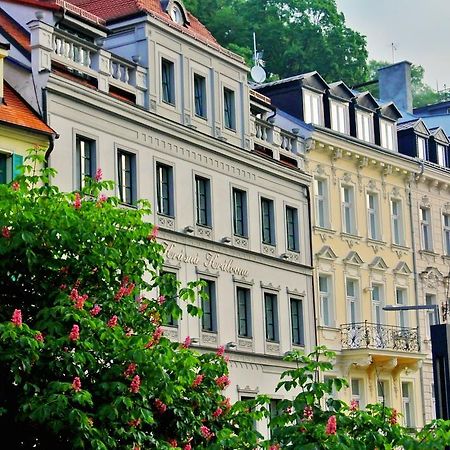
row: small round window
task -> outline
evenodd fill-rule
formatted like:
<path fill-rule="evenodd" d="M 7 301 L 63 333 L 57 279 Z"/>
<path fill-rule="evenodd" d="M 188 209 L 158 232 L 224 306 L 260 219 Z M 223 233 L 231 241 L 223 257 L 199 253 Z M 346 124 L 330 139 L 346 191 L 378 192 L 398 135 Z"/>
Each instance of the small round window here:
<path fill-rule="evenodd" d="M 171 6 L 170 12 L 170 16 L 173 21 L 178 24 L 182 25 L 183 23 L 183 16 L 180 7 L 177 5 L 175 4 Z"/>

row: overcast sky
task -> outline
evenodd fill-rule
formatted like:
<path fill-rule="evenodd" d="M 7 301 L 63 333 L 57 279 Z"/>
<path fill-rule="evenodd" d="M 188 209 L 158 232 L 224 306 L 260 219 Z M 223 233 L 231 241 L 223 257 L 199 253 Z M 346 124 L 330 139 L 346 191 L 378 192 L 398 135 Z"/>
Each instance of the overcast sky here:
<path fill-rule="evenodd" d="M 437 83 L 441 90 L 445 83 L 450 88 L 450 0 L 336 0 L 337 8 L 345 14 L 347 26 L 367 36 L 367 47 L 370 59 L 392 61 L 392 42 L 396 48 L 394 52 L 395 62 L 406 60 L 423 66 L 425 70 L 425 81 L 436 90 Z"/>

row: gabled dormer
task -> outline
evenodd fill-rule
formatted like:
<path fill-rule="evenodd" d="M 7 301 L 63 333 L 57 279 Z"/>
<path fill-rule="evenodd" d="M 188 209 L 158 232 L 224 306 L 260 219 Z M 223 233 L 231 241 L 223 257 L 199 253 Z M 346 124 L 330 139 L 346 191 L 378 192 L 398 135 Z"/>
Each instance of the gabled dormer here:
<path fill-rule="evenodd" d="M 324 102 L 325 126 L 335 131 L 345 134 L 350 134 L 350 116 L 349 111 L 351 102 L 354 97 L 353 93 L 342 80 L 330 84 Z"/>
<path fill-rule="evenodd" d="M 421 118 L 408 121 L 397 124 L 398 144 L 399 152 L 406 155 L 424 160 L 429 161 L 429 152 L 428 143 L 430 136 L 430 132 Z"/>
<path fill-rule="evenodd" d="M 324 115 L 324 96 L 329 87 L 323 78 L 316 72 L 312 72 L 265 84 L 256 88 L 258 91 L 271 98 L 272 104 L 291 115 L 302 120 L 306 123 L 323 126 L 325 124 Z"/>
<path fill-rule="evenodd" d="M 450 142 L 447 136 L 444 131 L 441 127 L 438 127 L 430 129 L 429 148 L 429 160 L 443 167 L 450 168 L 449 148 Z"/>
<path fill-rule="evenodd" d="M 374 119 L 380 106 L 369 91 L 357 94 L 352 101 L 351 116 L 351 135 L 356 137 L 361 140 L 371 143 L 375 143 Z"/>
<path fill-rule="evenodd" d="M 394 103 L 390 102 L 379 107 L 375 122 L 375 143 L 388 150 L 397 151 L 398 147 L 396 125 L 398 119 L 402 117 L 401 113 Z"/>

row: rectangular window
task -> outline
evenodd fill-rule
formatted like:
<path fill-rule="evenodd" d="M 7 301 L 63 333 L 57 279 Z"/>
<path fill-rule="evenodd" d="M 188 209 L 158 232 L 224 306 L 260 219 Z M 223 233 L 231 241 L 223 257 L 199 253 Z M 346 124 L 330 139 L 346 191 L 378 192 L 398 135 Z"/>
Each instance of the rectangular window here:
<path fill-rule="evenodd" d="M 287 249 L 291 251 L 295 251 L 295 252 L 299 250 L 298 223 L 298 209 L 287 206 L 286 209 L 286 231 L 287 245 Z"/>
<path fill-rule="evenodd" d="M 262 241 L 263 243 L 271 245 L 275 245 L 274 215 L 274 206 L 273 201 L 265 198 L 261 198 L 261 219 Z"/>
<path fill-rule="evenodd" d="M 357 404 L 360 409 L 364 406 L 363 391 L 363 380 L 359 379 L 353 379 L 355 378 L 351 379 L 351 399 Z"/>
<path fill-rule="evenodd" d="M 446 255 L 450 255 L 450 215 L 444 213 L 443 218 L 443 223 L 444 251 Z"/>
<path fill-rule="evenodd" d="M 358 281 L 351 279 L 346 279 L 346 290 L 347 308 L 348 322 L 353 324 L 359 322 L 359 304 L 358 285 Z"/>
<path fill-rule="evenodd" d="M 210 181 L 209 179 L 195 175 L 196 197 L 196 221 L 198 225 L 205 226 L 211 226 L 212 222 L 211 213 L 211 202 Z"/>
<path fill-rule="evenodd" d="M 320 125 L 322 124 L 322 110 L 321 106 L 322 96 L 305 90 L 303 90 L 304 115 L 304 122 L 309 123 Z"/>
<path fill-rule="evenodd" d="M 118 154 L 118 184 L 119 198 L 122 203 L 131 204 L 135 203 L 136 199 L 136 184 L 135 173 L 136 169 L 135 164 L 135 155 L 118 149 L 117 156 Z"/>
<path fill-rule="evenodd" d="M 224 88 L 223 96 L 224 102 L 224 127 L 233 130 L 237 129 L 236 128 L 235 113 L 235 92 L 227 88 Z"/>
<path fill-rule="evenodd" d="M 210 280 L 203 280 L 202 281 L 206 282 L 206 286 L 204 288 L 204 292 L 208 299 L 202 299 L 201 306 L 203 312 L 202 319 L 202 328 L 204 331 L 217 332 L 216 309 L 216 289 L 215 282 Z"/>
<path fill-rule="evenodd" d="M 439 144 L 437 144 L 437 149 L 436 147 L 437 153 L 437 160 L 439 165 L 443 167 L 448 167 L 447 152 L 447 147 L 443 145 Z"/>
<path fill-rule="evenodd" d="M 316 225 L 323 228 L 329 228 L 328 211 L 328 192 L 327 181 L 323 179 L 314 179 L 315 189 L 315 196 L 316 218 Z"/>
<path fill-rule="evenodd" d="M 413 428 L 414 426 L 413 399 L 412 401 L 412 383 L 406 382 L 402 382 L 402 398 L 403 414 L 404 426 L 409 428 Z"/>
<path fill-rule="evenodd" d="M 324 326 L 332 326 L 332 307 L 331 284 L 331 276 L 321 275 L 319 277 L 319 288 L 320 298 L 321 314 L 322 322 Z"/>
<path fill-rule="evenodd" d="M 348 115 L 348 109 L 345 104 L 330 100 L 331 108 L 331 126 L 332 130 L 337 131 L 341 133 L 348 133 L 347 127 Z"/>
<path fill-rule="evenodd" d="M 391 150 L 395 150 L 395 144 L 394 146 L 395 138 L 395 128 L 393 124 L 384 120 L 380 120 L 380 142 L 381 146 L 387 149 Z"/>
<path fill-rule="evenodd" d="M 403 224 L 403 219 L 402 204 L 400 200 L 392 199 L 391 202 L 391 209 L 392 231 L 392 235 L 393 243 L 397 245 L 405 245 L 404 239 Z"/>
<path fill-rule="evenodd" d="M 436 314 L 434 309 L 429 309 L 431 310 L 426 310 L 427 321 L 426 330 L 426 334 L 427 334 L 430 339 L 431 335 L 430 326 L 435 325 L 437 324 L 436 319 Z M 432 294 L 426 294 L 425 297 L 425 305 L 430 306 L 436 305 L 437 304 L 436 299 L 436 295 Z"/>
<path fill-rule="evenodd" d="M 76 168 L 77 172 L 76 187 L 78 189 L 82 189 L 85 185 L 85 177 L 94 177 L 96 169 L 96 143 L 94 140 L 86 138 L 80 135 L 76 135 Z"/>
<path fill-rule="evenodd" d="M 174 63 L 165 59 L 161 59 L 161 72 L 162 94 L 162 100 L 167 103 L 174 105 L 175 103 L 175 87 L 174 68 Z"/>
<path fill-rule="evenodd" d="M 419 137 L 417 137 L 417 154 L 418 158 L 425 160 L 427 160 L 427 153 L 426 142 L 425 138 Z"/>
<path fill-rule="evenodd" d="M 388 407 L 390 406 L 389 393 L 389 385 L 388 381 L 382 380 L 378 380 L 377 383 L 378 403 L 382 404 L 384 406 Z"/>
<path fill-rule="evenodd" d="M 206 78 L 197 74 L 194 74 L 194 97 L 195 115 L 205 119 L 207 115 L 206 104 Z"/>
<path fill-rule="evenodd" d="M 250 294 L 250 290 L 246 288 L 241 287 L 237 287 L 236 291 L 237 297 L 238 326 L 238 335 L 241 337 L 252 337 L 251 326 L 251 311 Z"/>
<path fill-rule="evenodd" d="M 357 126 L 357 138 L 367 142 L 372 142 L 372 114 L 359 111 L 356 112 Z"/>
<path fill-rule="evenodd" d="M 383 285 L 373 284 L 372 287 L 372 317 L 373 321 L 377 324 L 383 324 L 383 309 L 384 304 L 383 293 Z"/>
<path fill-rule="evenodd" d="M 277 298 L 275 294 L 264 293 L 265 316 L 266 336 L 266 340 L 271 341 L 278 341 L 278 325 L 277 302 Z"/>
<path fill-rule="evenodd" d="M 170 286 L 175 285 L 177 281 L 177 277 L 175 273 L 169 272 L 165 272 L 165 271 L 160 274 L 165 277 L 164 278 L 164 284 L 167 286 L 170 282 Z M 169 314 L 169 315 L 165 317 L 163 321 L 163 325 L 168 326 L 176 327 L 178 326 L 178 322 L 176 318 L 171 314 Z M 170 281 L 167 280 L 169 279 Z"/>
<path fill-rule="evenodd" d="M 3 153 L 0 153 L 0 183 L 3 184 L 7 183 L 9 180 L 7 168 L 7 165 L 8 155 Z"/>
<path fill-rule="evenodd" d="M 248 236 L 247 225 L 247 194 L 245 191 L 235 188 L 232 189 L 233 201 L 233 233 L 238 236 L 246 237 Z"/>
<path fill-rule="evenodd" d="M 344 232 L 350 234 L 356 234 L 355 219 L 354 191 L 354 188 L 350 186 L 342 186 L 341 190 L 342 200 L 343 229 Z"/>
<path fill-rule="evenodd" d="M 429 208 L 421 207 L 420 210 L 421 228 L 422 248 L 423 250 L 432 251 L 433 249 L 432 243 L 431 226 L 431 214 Z"/>
<path fill-rule="evenodd" d="M 400 288 L 396 288 L 396 301 L 397 305 L 402 306 L 406 306 L 407 304 L 407 293 L 406 289 Z M 398 312 L 398 325 L 403 328 L 409 327 L 408 326 L 408 322 L 407 311 L 405 310 L 401 310 L 399 311 Z"/>
<path fill-rule="evenodd" d="M 368 234 L 370 239 L 379 240 L 380 238 L 380 231 L 379 202 L 378 195 L 374 193 L 368 193 L 367 196 L 368 220 L 368 229 L 369 233 Z"/>
<path fill-rule="evenodd" d="M 291 313 L 292 340 L 292 344 L 300 346 L 304 346 L 304 333 L 303 310 L 303 305 L 302 300 L 296 299 L 290 299 Z"/>
<path fill-rule="evenodd" d="M 173 200 L 173 167 L 164 164 L 158 163 L 156 165 L 157 200 L 158 213 L 163 215 L 172 216 L 174 215 Z"/>

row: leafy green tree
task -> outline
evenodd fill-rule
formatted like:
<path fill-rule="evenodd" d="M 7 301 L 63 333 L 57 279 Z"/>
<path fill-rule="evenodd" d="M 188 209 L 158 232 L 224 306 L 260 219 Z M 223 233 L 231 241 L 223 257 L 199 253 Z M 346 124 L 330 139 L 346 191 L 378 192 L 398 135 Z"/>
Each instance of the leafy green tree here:
<path fill-rule="evenodd" d="M 146 220 L 150 212 L 149 204 L 143 200 L 134 208 L 121 207 L 117 198 L 104 196 L 101 191 L 113 189 L 113 183 L 101 181 L 101 170 L 94 179 L 87 179 L 82 192 L 62 193 L 48 182 L 53 172 L 50 168 L 37 170 L 44 162 L 42 152 L 34 150 L 23 168 L 29 176 L 21 176 L 9 185 L 0 185 L 0 424 L 4 440 L 11 449 L 53 449 L 57 448 L 116 449 L 173 448 L 192 449 L 254 448 L 259 436 L 253 429 L 252 422 L 261 416 L 260 407 L 265 400 L 257 400 L 250 415 L 242 404 L 230 405 L 224 390 L 229 382 L 227 364 L 221 348 L 214 354 L 198 354 L 189 348 L 189 336 L 182 345 L 164 338 L 162 325 L 170 315 L 178 319 L 182 311 L 176 300 L 186 301 L 189 314 L 200 315 L 195 299 L 201 286 L 192 282 L 182 289 L 172 277 L 162 274 L 163 246 L 156 241 L 157 228 Z"/>
<path fill-rule="evenodd" d="M 267 71 L 275 77 L 282 78 L 316 70 L 328 81 L 342 80 L 351 85 L 367 77 L 366 63 L 367 59 L 366 40 L 364 36 L 346 26 L 344 15 L 337 10 L 335 0 L 208 0 L 204 1 L 188 0 L 184 3 L 207 27 L 222 45 L 239 53 L 247 59 L 247 63 L 251 64 L 249 57 L 253 52 L 253 31 L 257 34 L 258 50 L 263 50 Z"/>

